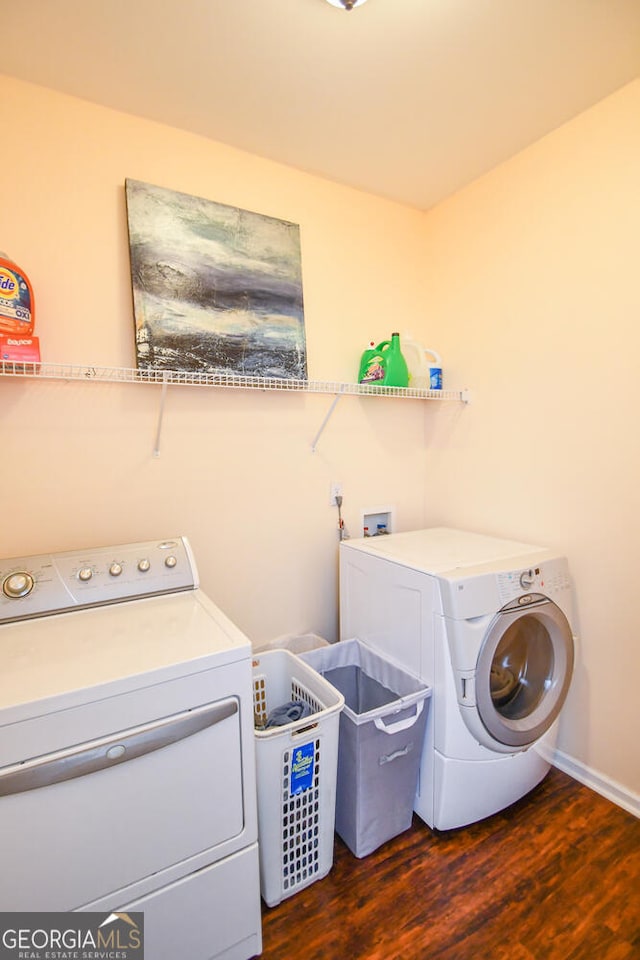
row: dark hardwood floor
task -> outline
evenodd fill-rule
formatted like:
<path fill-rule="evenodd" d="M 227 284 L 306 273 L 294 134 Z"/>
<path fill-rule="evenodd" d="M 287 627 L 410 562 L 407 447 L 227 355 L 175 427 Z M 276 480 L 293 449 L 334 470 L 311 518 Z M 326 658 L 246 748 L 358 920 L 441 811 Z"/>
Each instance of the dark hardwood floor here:
<path fill-rule="evenodd" d="M 412 828 L 360 861 L 336 837 L 334 866 L 328 876 L 272 908 L 263 907 L 263 960 L 523 960 L 638 960 L 640 956 L 640 821 L 554 768 L 538 788 L 512 807 L 480 823 L 455 831 L 433 833 L 415 815 Z"/>

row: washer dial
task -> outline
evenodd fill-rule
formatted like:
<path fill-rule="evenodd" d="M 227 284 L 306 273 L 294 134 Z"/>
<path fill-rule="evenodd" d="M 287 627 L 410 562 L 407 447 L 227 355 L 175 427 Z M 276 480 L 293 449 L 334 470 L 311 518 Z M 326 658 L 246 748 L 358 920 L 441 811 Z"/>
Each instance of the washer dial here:
<path fill-rule="evenodd" d="M 4 595 L 10 599 L 19 599 L 29 595 L 34 587 L 34 581 L 32 576 L 28 573 L 24 571 L 18 571 L 7 576 L 3 582 L 2 588 Z"/>
<path fill-rule="evenodd" d="M 523 572 L 520 576 L 520 584 L 523 589 L 527 589 L 531 587 L 535 581 L 534 571 L 530 569 Z"/>

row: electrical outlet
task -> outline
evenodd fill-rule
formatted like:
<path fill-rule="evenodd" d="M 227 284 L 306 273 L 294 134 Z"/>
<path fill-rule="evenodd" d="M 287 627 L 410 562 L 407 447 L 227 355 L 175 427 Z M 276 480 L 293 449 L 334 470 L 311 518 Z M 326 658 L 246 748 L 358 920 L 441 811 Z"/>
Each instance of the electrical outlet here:
<path fill-rule="evenodd" d="M 329 503 L 332 507 L 336 505 L 336 497 L 342 497 L 342 482 L 332 481 L 330 485 L 330 498 Z"/>

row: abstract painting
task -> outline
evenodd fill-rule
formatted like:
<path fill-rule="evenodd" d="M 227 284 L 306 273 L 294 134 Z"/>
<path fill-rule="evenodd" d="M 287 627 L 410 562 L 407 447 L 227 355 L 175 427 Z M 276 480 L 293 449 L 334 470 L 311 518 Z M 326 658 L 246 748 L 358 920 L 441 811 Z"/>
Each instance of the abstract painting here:
<path fill-rule="evenodd" d="M 210 374 L 306 379 L 307 373 L 299 228 L 296 224 L 129 179 L 125 183 L 133 295 L 137 365 L 139 369 L 193 371 Z"/>

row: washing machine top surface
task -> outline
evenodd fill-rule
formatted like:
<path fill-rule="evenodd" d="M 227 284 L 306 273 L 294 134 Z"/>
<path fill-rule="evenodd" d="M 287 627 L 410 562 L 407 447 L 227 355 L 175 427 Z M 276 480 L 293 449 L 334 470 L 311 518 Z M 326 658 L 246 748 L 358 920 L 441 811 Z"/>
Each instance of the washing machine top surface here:
<path fill-rule="evenodd" d="M 453 528 L 436 527 L 346 541 L 341 546 L 357 549 L 398 563 L 416 570 L 442 578 L 458 578 L 462 573 L 469 577 L 475 568 L 484 572 L 528 566 L 541 560 L 551 558 L 552 554 L 547 548 L 526 543 L 501 539 Z"/>
<path fill-rule="evenodd" d="M 527 597 L 534 594 L 550 596 L 562 604 L 566 614 L 570 616 L 570 582 L 566 558 L 559 556 L 546 547 L 501 539 L 452 528 L 438 527 L 343 542 L 340 548 L 357 550 L 433 577 L 438 584 L 439 609 L 447 616 L 457 619 L 467 619 L 495 613 L 510 602 L 528 603 Z"/>
<path fill-rule="evenodd" d="M 20 708 L 21 717 L 30 705 L 47 701 L 50 709 L 117 695 L 137 687 L 186 676 L 250 657 L 250 641 L 197 586 L 197 575 L 187 542 L 183 539 L 60 554 L 0 561 L 0 712 Z"/>
<path fill-rule="evenodd" d="M 113 696 L 138 685 L 142 676 L 146 686 L 224 665 L 250 655 L 250 641 L 198 590 L 17 622 L 0 626 L 0 710 L 31 702 L 72 695 L 76 702 L 98 696 Z"/>

